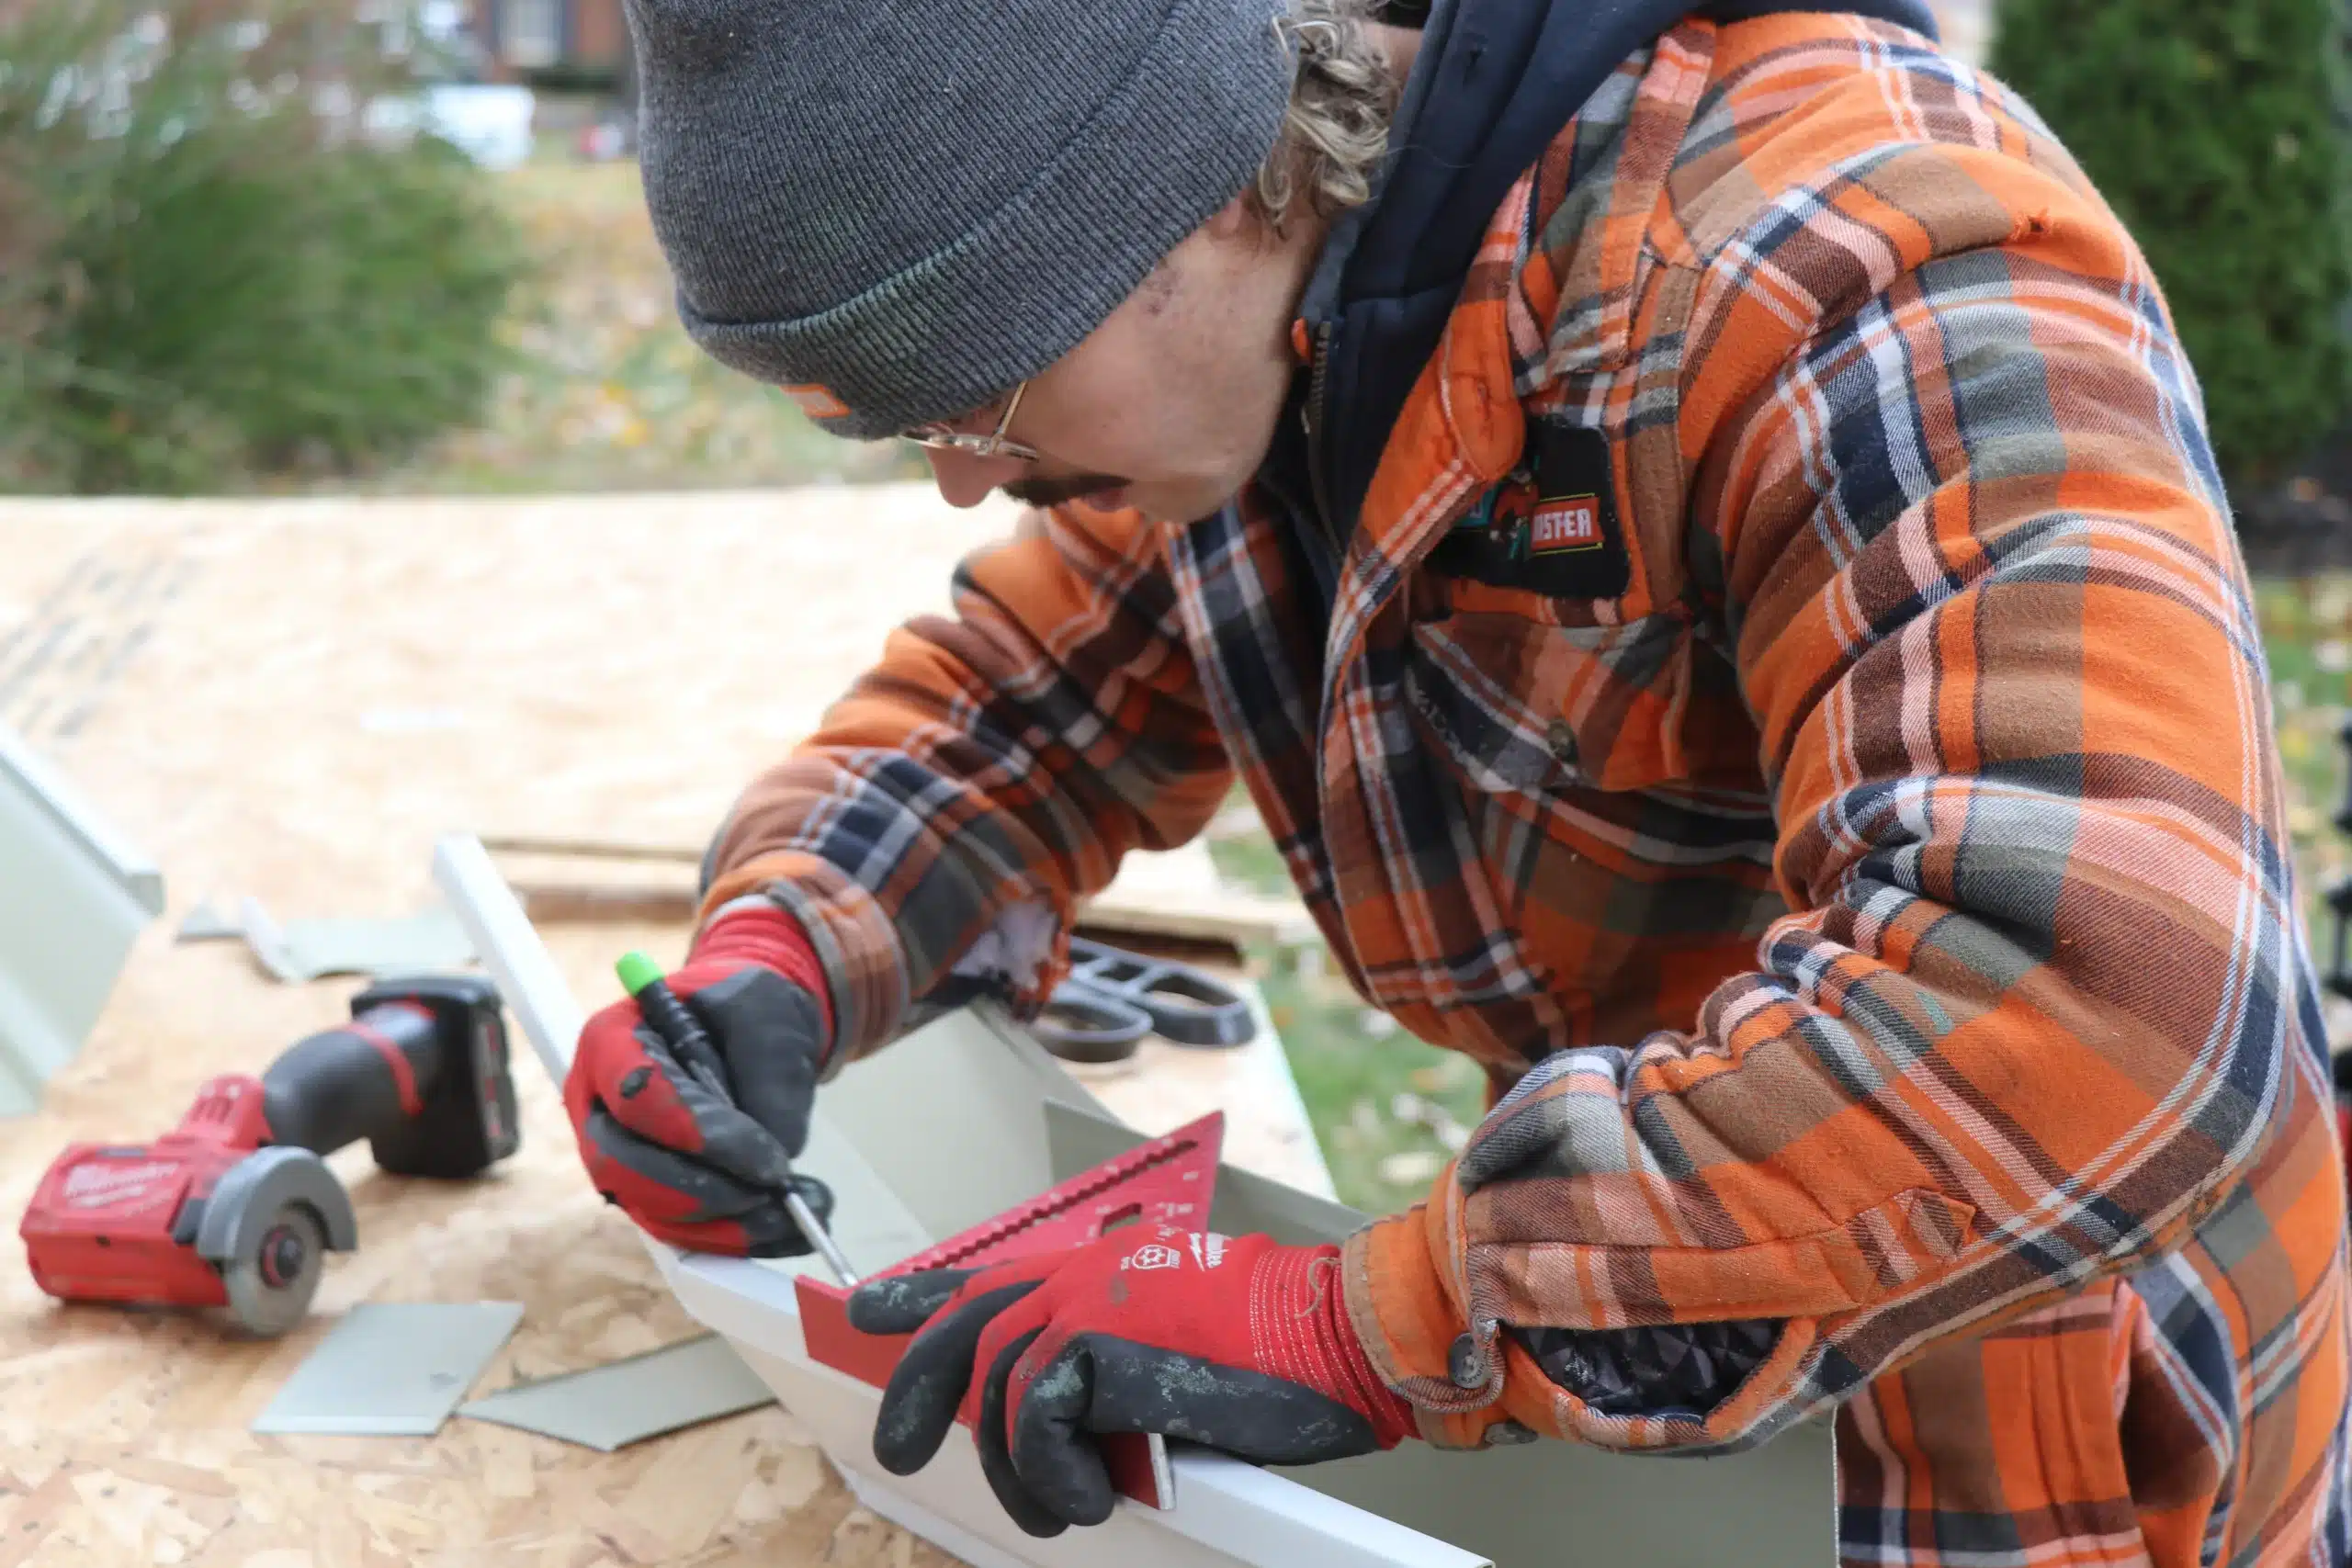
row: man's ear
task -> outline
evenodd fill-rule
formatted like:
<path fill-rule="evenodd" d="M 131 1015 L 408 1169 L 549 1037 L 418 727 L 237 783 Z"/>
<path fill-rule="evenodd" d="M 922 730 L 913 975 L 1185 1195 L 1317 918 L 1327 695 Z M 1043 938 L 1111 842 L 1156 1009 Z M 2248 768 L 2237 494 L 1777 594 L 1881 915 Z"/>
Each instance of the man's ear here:
<path fill-rule="evenodd" d="M 1274 244 L 1283 236 L 1280 226 L 1271 220 L 1253 186 L 1246 188 L 1231 198 L 1210 218 L 1202 229 L 1212 241 L 1221 243 Z"/>
<path fill-rule="evenodd" d="M 1221 241 L 1230 241 L 1251 236 L 1262 228 L 1262 219 L 1252 199 L 1252 193 L 1246 189 L 1232 197 L 1210 218 L 1204 226 L 1210 237 Z"/>

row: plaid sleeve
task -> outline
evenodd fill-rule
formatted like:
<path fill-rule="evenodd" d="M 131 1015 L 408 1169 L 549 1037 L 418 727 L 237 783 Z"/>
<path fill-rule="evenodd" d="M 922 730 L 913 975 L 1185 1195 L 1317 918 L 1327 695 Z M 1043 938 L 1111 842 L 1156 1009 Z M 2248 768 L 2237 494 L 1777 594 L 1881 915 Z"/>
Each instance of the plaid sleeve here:
<path fill-rule="evenodd" d="M 1470 1444 L 1500 1420 L 1616 1448 L 1724 1449 L 1750 1445 L 1846 1396 L 1944 1336 L 2022 1314 L 2170 1245 L 2258 1153 L 2300 1044 L 2297 941 L 2261 643 L 2188 368 L 2142 257 L 2049 146 L 1987 124 L 2005 150 L 1892 144 L 1837 165 L 1780 148 L 1770 161 L 1816 171 L 1766 197 L 1745 229 L 1698 262 L 1676 353 L 1692 525 L 1720 566 L 1719 619 L 1757 725 L 1780 829 L 1773 871 L 1791 911 L 1759 942 L 1758 965 L 1713 992 L 1691 1031 L 1548 1057 L 1493 1109 L 1429 1203 L 1351 1244 L 1351 1303 L 1377 1363 L 1423 1409 L 1433 1438 Z M 1713 1406 L 1608 1415 L 1546 1377 L 1512 1325 L 1603 1331 L 1746 1319 L 1778 1325 L 1762 1360 Z"/>
<path fill-rule="evenodd" d="M 705 876 L 705 916 L 747 897 L 773 898 L 807 927 L 833 988 L 833 1069 L 985 988 L 1024 1010 L 1037 1005 L 1064 964 L 1074 904 L 1107 885 L 1125 852 L 1170 847 L 1196 834 L 1225 797 L 1232 774 L 1180 632 L 1161 536 L 1137 514 L 1070 506 L 1026 515 L 1016 536 L 967 557 L 954 577 L 954 616 L 913 619 L 892 633 L 879 660 L 829 710 L 817 732 L 745 790 L 711 847 Z"/>

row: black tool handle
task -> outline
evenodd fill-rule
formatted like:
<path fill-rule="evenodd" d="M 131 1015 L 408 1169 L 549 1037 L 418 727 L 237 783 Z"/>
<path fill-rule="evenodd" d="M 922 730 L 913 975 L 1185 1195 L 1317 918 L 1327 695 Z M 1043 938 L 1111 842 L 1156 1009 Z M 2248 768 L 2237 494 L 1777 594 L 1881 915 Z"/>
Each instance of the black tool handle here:
<path fill-rule="evenodd" d="M 2352 837 L 2352 721 L 2347 721 L 2339 733 L 2339 744 L 2344 753 L 2346 795 L 2342 805 L 2333 819 L 2338 832 Z"/>
<path fill-rule="evenodd" d="M 2325 899 L 2332 919 L 2332 960 L 2324 981 L 2328 988 L 2343 998 L 2352 1001 L 2352 876 L 2335 883 L 2326 893 Z"/>
<path fill-rule="evenodd" d="M 662 979 L 654 979 L 634 994 L 641 1014 L 663 1040 L 684 1068 L 703 1079 L 707 1088 L 731 1103 L 732 1096 L 721 1055 L 694 1015 Z"/>
<path fill-rule="evenodd" d="M 2345 756 L 2345 797 L 2335 812 L 2335 832 L 2352 836 L 2352 719 L 2345 719 L 2345 726 L 2335 735 L 2335 741 Z"/>
<path fill-rule="evenodd" d="M 443 1071 L 440 1032 L 432 1011 L 417 1003 L 394 1001 L 372 1006 L 345 1024 L 312 1034 L 288 1048 L 263 1074 L 265 1114 L 273 1144 L 303 1147 L 324 1156 L 359 1140 L 385 1137 L 422 1113 Z"/>
<path fill-rule="evenodd" d="M 1029 1025 L 1032 1032 L 1051 1055 L 1064 1060 L 1095 1064 L 1124 1060 L 1136 1055 L 1143 1037 L 1152 1032 L 1152 1020 L 1143 1010 L 1124 998 L 1095 990 L 1081 981 L 1066 980 L 1054 991 L 1045 1010 Z"/>
<path fill-rule="evenodd" d="M 1255 1015 L 1248 999 L 1233 987 L 1193 965 L 1153 959 L 1083 937 L 1069 942 L 1072 982 L 1142 1010 L 1152 1030 L 1170 1042 L 1192 1046 L 1234 1046 L 1248 1043 L 1256 1033 Z"/>
<path fill-rule="evenodd" d="M 670 1047 L 685 1069 L 701 1079 L 711 1093 L 731 1103 L 732 1095 L 723 1057 L 694 1015 L 662 978 L 655 975 L 632 988 L 641 1014 Z M 829 1233 L 831 1191 L 820 1183 L 811 1185 L 793 1172 L 787 1160 L 783 1168 L 782 1202 L 804 1237 L 823 1258 L 842 1286 L 854 1286 L 859 1279 L 849 1261 Z M 821 1195 L 828 1206 L 822 1214 L 812 1205 L 813 1195 Z M 633 954 L 624 964 L 623 974 L 640 956 Z"/>

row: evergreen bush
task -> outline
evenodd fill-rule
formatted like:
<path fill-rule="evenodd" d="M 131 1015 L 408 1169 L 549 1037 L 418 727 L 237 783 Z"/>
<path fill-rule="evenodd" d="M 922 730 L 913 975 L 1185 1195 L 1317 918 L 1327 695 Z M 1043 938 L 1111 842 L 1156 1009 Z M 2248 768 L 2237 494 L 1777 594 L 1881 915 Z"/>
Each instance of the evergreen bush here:
<path fill-rule="evenodd" d="M 2352 299 L 2352 222 L 2346 222 L 2352 161 L 2344 128 L 2344 0 L 1998 0 L 1989 69 L 2028 100 L 2098 186 L 2147 254 L 2200 382 L 2218 457 L 2233 487 L 2270 485 L 2338 425 L 2352 404 L 2352 351 L 2347 350 L 2345 310 Z"/>
<path fill-rule="evenodd" d="M 520 232 L 495 203 L 487 175 L 436 138 L 390 133 L 370 107 L 400 102 L 414 85 L 349 6 L 230 5 L 212 0 L 36 0 L 13 11 L 0 6 L 0 488 L 74 492 L 230 490 L 294 468 L 346 469 L 399 457 L 438 433 L 477 421 L 506 361 L 500 327 L 527 264 Z"/>

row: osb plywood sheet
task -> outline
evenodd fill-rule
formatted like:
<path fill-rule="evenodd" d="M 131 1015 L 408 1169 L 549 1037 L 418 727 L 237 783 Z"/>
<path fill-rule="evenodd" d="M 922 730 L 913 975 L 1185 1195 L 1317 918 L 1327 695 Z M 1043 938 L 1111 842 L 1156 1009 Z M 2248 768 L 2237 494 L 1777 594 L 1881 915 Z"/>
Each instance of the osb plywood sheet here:
<path fill-rule="evenodd" d="M 26 736 L 40 740 L 71 740 L 89 720 L 114 679 L 138 656 L 157 622 L 187 587 L 195 563 L 178 551 L 169 535 L 114 542 L 111 528 L 99 525 L 85 535 L 67 530 L 31 530 L 11 576 L 39 589 L 24 599 L 0 596 L 0 715 Z"/>
<path fill-rule="evenodd" d="M 627 1223 L 586 1190 L 556 1094 L 518 1045 L 524 1149 L 485 1181 L 440 1187 L 376 1172 L 363 1145 L 334 1157 L 358 1211 L 360 1250 L 334 1258 L 309 1321 L 277 1342 L 241 1342 L 204 1317 L 53 1304 L 32 1287 L 14 1227 L 45 1164 L 67 1141 L 159 1136 L 213 1072 L 258 1069 L 300 1035 L 344 1018 L 356 981 L 279 987 L 232 943 L 173 947 L 170 932 L 200 897 L 256 895 L 280 918 L 402 912 L 431 899 L 430 844 L 443 830 L 493 829 L 697 841 L 747 776 L 809 724 L 904 614 L 944 604 L 954 559 L 1007 525 L 1001 509 L 956 513 L 918 489 L 685 498 L 638 497 L 497 502 L 0 504 L 0 716 L 17 720 L 165 871 L 171 907 L 141 940 L 95 1034 L 36 1114 L 0 1129 L 0 1565 L 184 1563 L 271 1568 L 437 1564 L 582 1568 L 600 1563 L 933 1565 L 948 1561 L 857 1509 L 787 1416 L 772 1405 L 607 1456 L 462 1418 L 429 1439 L 260 1437 L 244 1427 L 340 1313 L 359 1301 L 519 1300 L 525 1318 L 471 1394 L 649 1349 L 696 1330 L 662 1289 Z M 609 963 L 630 944 L 674 958 L 683 929 L 617 925 L 553 931 L 550 944 L 587 1004 L 616 994 Z"/>
<path fill-rule="evenodd" d="M 111 676 L 81 733 L 61 739 L 30 727 L 154 851 L 183 887 L 210 879 L 261 895 L 282 918 L 350 907 L 353 876 L 381 898 L 425 895 L 428 867 L 407 846 L 447 825 L 700 843 L 746 779 L 807 730 L 906 615 L 945 608 L 955 559 L 1010 526 L 1003 507 L 955 512 L 918 487 L 741 496 L 570 498 L 512 502 L 99 503 L 85 507 L 0 502 L 1 639 L 19 628 L 77 564 L 86 578 L 153 570 L 176 588 L 162 604 L 85 605 L 71 636 L 112 644 L 143 625 L 140 648 Z M 31 671 L 0 716 L 16 723 L 65 651 Z"/>
<path fill-rule="evenodd" d="M 484 1423 L 454 1418 L 432 1439 L 263 1437 L 244 1428 L 343 1312 L 358 1302 L 518 1300 L 523 1322 L 469 1393 L 600 1364 L 679 1340 L 698 1330 L 661 1285 L 626 1222 L 583 1188 L 557 1094 L 526 1055 L 516 1064 L 524 1131 L 521 1153 L 481 1181 L 437 1185 L 378 1172 L 361 1145 L 332 1159 L 356 1201 L 360 1249 L 331 1258 L 310 1319 L 279 1341 L 243 1341 L 206 1316 L 54 1304 L 34 1291 L 12 1230 L 0 1250 L 0 1565 L 187 1563 L 247 1568 L 398 1564 L 538 1565 L 758 1563 L 944 1564 L 949 1561 L 859 1511 L 788 1416 L 772 1405 L 605 1456 Z M 68 1140 L 153 1135 L 164 1130 L 210 1072 L 257 1069 L 288 1042 L 341 1016 L 345 989 L 333 983 L 289 988 L 264 979 L 232 946 L 170 947 L 153 941 L 135 957 L 91 1046 L 56 1082 L 40 1115 L 7 1125 L 0 1149 L 0 1213 L 20 1214 L 43 1163 Z M 557 942 L 566 970 L 585 995 L 621 944 L 675 947 L 673 931 L 621 928 Z"/>

